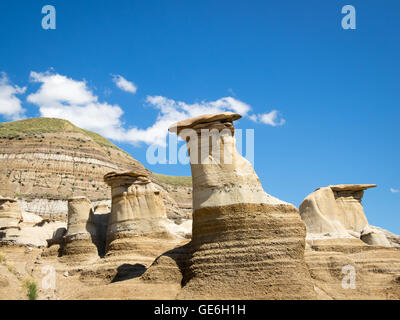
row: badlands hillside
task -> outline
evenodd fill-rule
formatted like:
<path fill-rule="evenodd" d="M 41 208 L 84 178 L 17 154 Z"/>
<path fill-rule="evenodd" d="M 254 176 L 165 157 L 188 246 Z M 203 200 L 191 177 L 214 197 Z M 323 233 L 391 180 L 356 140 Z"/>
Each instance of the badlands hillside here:
<path fill-rule="evenodd" d="M 227 112 L 201 116 L 176 123 L 169 130 L 179 135 L 190 145 L 192 177 L 175 177 L 150 173 L 143 165 L 99 135 L 78 128 L 67 121 L 56 119 L 32 119 L 0 124 L 1 145 L 0 160 L 2 187 L 0 202 L 0 299 L 387 299 L 400 299 L 400 237 L 380 228 L 369 225 L 362 203 L 364 192 L 377 186 L 373 184 L 332 185 L 318 188 L 307 196 L 299 207 L 267 194 L 251 164 L 236 151 L 233 122 L 241 118 L 239 114 Z M 209 150 L 210 163 L 203 163 L 196 158 L 202 149 Z M 211 129 L 214 143 L 209 149 L 210 136 L 201 136 L 202 129 Z M 229 162 L 217 162 L 222 154 L 228 157 Z M 187 140 L 186 129 L 196 133 Z"/>
<path fill-rule="evenodd" d="M 151 173 L 140 163 L 130 155 L 117 147 L 99 134 L 79 128 L 66 120 L 50 118 L 34 118 L 0 124 L 0 195 L 4 197 L 18 198 L 23 210 L 45 217 L 66 219 L 67 213 L 66 199 L 75 196 L 85 196 L 93 202 L 110 202 L 110 191 L 103 179 L 104 175 L 111 171 L 120 171 L 139 170 Z M 150 176 L 156 183 L 169 191 L 172 198 L 176 197 L 183 206 L 182 211 L 177 206 L 167 195 L 166 204 L 169 209 L 171 217 L 178 219 L 182 216 L 186 216 L 190 208 L 190 177 L 173 177 L 155 174 Z M 189 200 L 185 199 L 189 193 Z"/>

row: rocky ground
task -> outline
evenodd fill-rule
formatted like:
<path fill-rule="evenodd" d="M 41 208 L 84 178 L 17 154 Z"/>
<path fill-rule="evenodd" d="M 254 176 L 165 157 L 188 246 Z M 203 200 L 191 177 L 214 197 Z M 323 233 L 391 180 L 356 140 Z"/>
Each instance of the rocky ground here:
<path fill-rule="evenodd" d="M 196 172 L 193 187 L 191 177 L 173 177 L 151 173 L 133 158 L 98 135 L 78 128 L 66 121 L 55 119 L 29 119 L 0 125 L 0 223 L 0 299 L 153 299 L 220 298 L 317 299 L 400 299 L 400 237 L 383 229 L 369 225 L 361 203 L 364 190 L 376 185 L 339 185 L 320 188 L 306 197 L 299 209 L 265 193 L 253 168 L 236 154 L 231 166 L 208 167 L 201 165 L 192 166 L 192 172 Z M 167 209 L 156 221 L 163 231 L 156 235 L 116 236 L 107 254 L 101 254 L 98 245 L 88 239 L 77 240 L 74 245 L 66 250 L 63 243 L 67 228 L 68 198 L 87 196 L 88 210 L 94 210 L 99 229 L 106 230 L 111 201 L 111 190 L 102 177 L 111 171 L 147 172 L 149 187 L 126 192 L 117 189 L 119 196 L 135 195 L 144 197 L 139 202 L 139 207 L 151 202 L 154 194 L 161 198 L 157 205 Z M 213 126 L 233 129 L 232 121 L 238 116 L 230 114 L 221 114 L 216 117 L 201 117 L 183 122 L 183 126 Z M 223 142 L 234 145 L 234 141 L 228 137 Z"/>

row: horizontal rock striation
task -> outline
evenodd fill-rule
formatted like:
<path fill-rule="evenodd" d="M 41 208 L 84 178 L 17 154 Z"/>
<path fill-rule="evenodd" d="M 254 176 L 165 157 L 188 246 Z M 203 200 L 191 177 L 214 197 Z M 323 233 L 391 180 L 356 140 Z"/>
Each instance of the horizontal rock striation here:
<path fill-rule="evenodd" d="M 305 237 L 305 227 L 296 208 L 292 205 L 266 194 L 250 163 L 236 152 L 233 121 L 241 117 L 237 114 L 228 112 L 219 114 L 202 116 L 175 124 L 169 130 L 176 132 L 187 141 L 191 164 L 193 187 L 193 220 L 192 241 L 184 247 L 177 248 L 161 256 L 142 277 L 144 280 L 155 279 L 162 281 L 181 281 L 183 287 L 177 298 L 187 299 L 313 299 L 315 294 L 304 259 Z M 208 132 L 203 136 L 205 128 Z"/>
<path fill-rule="evenodd" d="M 156 246 L 157 239 L 167 239 L 172 237 L 166 230 L 163 225 L 167 219 L 166 211 L 161 198 L 160 193 L 154 186 L 146 173 L 142 171 L 136 171 L 134 172 L 122 172 L 118 173 L 114 172 L 109 173 L 104 176 L 104 181 L 111 187 L 112 197 L 111 213 L 108 221 L 107 238 L 107 255 L 120 254 L 120 251 L 132 250 L 138 254 L 145 255 L 152 252 L 154 246 Z"/>
<path fill-rule="evenodd" d="M 69 197 L 76 196 L 85 196 L 92 200 L 109 199 L 109 189 L 102 179 L 105 173 L 115 170 L 145 169 L 139 162 L 97 134 L 81 129 L 64 120 L 45 118 L 38 118 L 0 124 L 0 194 L 23 199 L 37 199 L 65 200 Z M 38 207 L 38 212 L 42 209 Z"/>
<path fill-rule="evenodd" d="M 318 290 L 320 299 L 400 299 L 400 251 L 396 249 L 373 245 L 368 245 L 359 239 L 354 239 L 347 238 L 337 239 L 308 240 L 305 258 L 314 284 Z M 351 276 L 354 276 L 354 283 L 351 282 Z"/>
<path fill-rule="evenodd" d="M 383 231 L 369 225 L 361 203 L 364 190 L 377 186 L 372 184 L 364 185 L 356 184 L 354 185 L 341 185 L 319 188 L 307 197 L 300 206 L 300 214 L 307 226 L 307 243 L 305 259 L 320 299 L 400 299 L 400 251 L 394 248 Z M 352 276 L 353 282 L 349 281 Z"/>

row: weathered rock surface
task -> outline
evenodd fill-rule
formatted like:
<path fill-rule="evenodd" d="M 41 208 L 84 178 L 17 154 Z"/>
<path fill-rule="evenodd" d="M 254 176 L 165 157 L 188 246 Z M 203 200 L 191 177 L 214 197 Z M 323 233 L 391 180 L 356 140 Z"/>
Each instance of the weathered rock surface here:
<path fill-rule="evenodd" d="M 111 186 L 112 196 L 112 201 L 111 212 L 108 224 L 107 235 L 107 251 L 109 255 L 113 251 L 135 249 L 139 245 L 135 239 L 139 237 L 162 238 L 167 238 L 170 236 L 163 226 L 163 222 L 167 220 L 166 211 L 161 198 L 160 193 L 153 185 L 145 172 L 139 171 L 134 172 L 124 172 L 118 173 L 112 172 L 105 175 L 104 179 L 107 184 Z"/>
<path fill-rule="evenodd" d="M 367 243 L 384 245 L 389 247 L 392 246 L 384 234 L 378 230 L 373 230 L 369 227 L 368 222 L 361 203 L 363 196 L 365 190 L 377 186 L 372 184 L 352 184 L 350 185 L 336 185 L 327 187 L 319 188 L 305 198 L 300 207 L 300 214 L 307 227 L 307 239 L 340 238 L 360 238 Z"/>
<path fill-rule="evenodd" d="M 374 245 L 369 245 L 358 239 L 343 238 L 339 239 L 331 238 L 316 240 L 307 240 L 307 247 L 305 256 L 307 265 L 310 271 L 315 286 L 323 293 L 318 296 L 322 299 L 400 299 L 400 251 L 397 249 Z M 353 276 L 354 282 L 350 282 Z"/>
<path fill-rule="evenodd" d="M 178 298 L 252 299 L 310 299 L 316 296 L 304 259 L 305 227 L 295 207 L 265 193 L 256 174 L 248 161 L 238 154 L 235 147 L 234 128 L 232 122 L 241 116 L 230 112 L 191 119 L 176 124 L 169 130 L 177 132 L 187 141 L 191 164 L 193 187 L 193 226 L 192 241 L 184 247 L 177 248 L 162 255 L 143 276 L 143 280 L 178 281 L 184 283 Z M 211 137 L 200 135 L 201 129 L 216 129 L 211 133 Z M 186 140 L 185 129 L 195 128 L 195 134 L 189 132 L 190 138 Z M 214 143 L 208 145 L 210 138 Z"/>
<path fill-rule="evenodd" d="M 341 185 L 319 188 L 307 197 L 300 206 L 300 213 L 307 226 L 307 244 L 305 258 L 315 285 L 321 299 L 400 299 L 400 285 L 399 281 L 400 269 L 400 251 L 393 248 L 392 242 L 388 240 L 384 232 L 375 227 L 369 226 L 361 202 L 363 195 L 363 191 L 376 185 L 359 185 Z M 348 280 L 353 277 L 353 284 L 349 286 Z"/>
<path fill-rule="evenodd" d="M 20 229 L 19 224 L 22 219 L 22 215 L 19 204 L 15 199 L 9 198 L 0 198 L 0 245 L 14 244 L 19 236 L 20 234 Z"/>
<path fill-rule="evenodd" d="M 72 258 L 74 259 L 83 259 L 87 256 L 98 256 L 98 251 L 96 245 L 96 227 L 93 221 L 93 214 L 90 201 L 85 197 L 73 197 L 68 200 L 68 221 L 67 232 L 64 237 L 63 248 L 63 256 L 69 256 L 73 255 L 80 256 L 79 258 Z M 64 260 L 73 259 L 69 257 Z"/>

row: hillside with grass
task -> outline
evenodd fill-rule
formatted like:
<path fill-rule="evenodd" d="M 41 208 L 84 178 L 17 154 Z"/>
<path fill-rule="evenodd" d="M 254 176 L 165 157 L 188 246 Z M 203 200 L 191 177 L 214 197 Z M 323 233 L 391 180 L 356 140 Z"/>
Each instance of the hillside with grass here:
<path fill-rule="evenodd" d="M 106 147 L 120 149 L 111 142 L 97 133 L 77 127 L 67 120 L 52 118 L 30 118 L 32 119 L 19 120 L 17 121 L 0 123 L 0 137 L 3 138 L 19 139 L 31 136 L 41 136 L 47 133 L 81 133 L 100 145 Z"/>
<path fill-rule="evenodd" d="M 65 199 L 71 196 L 86 196 L 92 200 L 110 199 L 110 188 L 102 181 L 105 174 L 112 171 L 146 170 L 146 168 L 130 155 L 99 134 L 79 128 L 66 120 L 51 118 L 34 118 L 17 121 L 0 123 L 0 195 L 25 199 Z"/>

